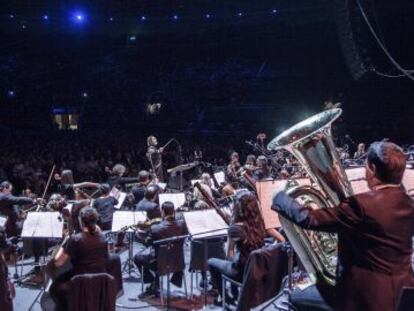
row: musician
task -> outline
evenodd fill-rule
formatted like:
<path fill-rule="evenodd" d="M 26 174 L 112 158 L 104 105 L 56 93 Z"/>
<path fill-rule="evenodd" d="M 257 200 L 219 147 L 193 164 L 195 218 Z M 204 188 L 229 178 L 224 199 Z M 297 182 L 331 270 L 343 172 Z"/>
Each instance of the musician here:
<path fill-rule="evenodd" d="M 227 167 L 226 172 L 226 176 L 229 182 L 234 186 L 238 183 L 238 177 L 239 171 L 241 167 L 239 158 L 239 154 L 237 152 L 233 152 L 230 157 L 230 162 Z"/>
<path fill-rule="evenodd" d="M 120 164 L 116 164 L 112 169 L 110 172 L 110 175 L 105 183 L 109 184 L 110 188 L 116 187 L 120 189 L 125 190 L 125 184 L 137 182 L 138 181 L 138 177 L 126 177 L 122 176 L 124 175 L 126 171 L 126 167 L 124 165 Z"/>
<path fill-rule="evenodd" d="M 260 155 L 257 159 L 256 164 L 257 162 L 257 168 L 254 172 L 254 176 L 257 182 L 258 181 L 263 180 L 271 177 L 271 173 L 268 165 L 266 157 L 262 155 Z"/>
<path fill-rule="evenodd" d="M 51 287 L 50 292 L 52 298 L 57 306 L 57 310 L 67 310 L 68 304 L 68 297 L 70 286 L 70 280 L 73 276 L 86 273 L 102 273 L 107 272 L 108 252 L 107 243 L 105 238 L 97 224 L 99 216 L 95 209 L 90 207 L 84 207 L 80 214 L 80 220 L 82 229 L 79 233 L 72 235 L 69 239 L 58 251 L 53 260 L 53 264 L 58 268 L 63 266 L 66 262 L 70 261 L 73 267 L 71 270 L 55 280 Z"/>
<path fill-rule="evenodd" d="M 34 199 L 25 197 L 17 197 L 12 195 L 13 186 L 9 181 L 5 181 L 0 184 L 0 212 L 7 216 L 7 221 L 5 225 L 6 231 L 8 237 L 15 236 L 19 234 L 21 230 L 21 224 L 19 221 L 17 213 L 15 209 L 15 205 L 20 206 L 28 204 L 34 205 L 37 202 Z"/>
<path fill-rule="evenodd" d="M 158 141 L 156 137 L 151 135 L 147 139 L 147 144 L 148 150 L 147 148 L 146 156 L 148 160 L 150 163 L 152 170 L 159 182 L 164 182 L 163 166 L 162 161 L 162 155 L 163 149 L 162 147 L 158 148 Z"/>
<path fill-rule="evenodd" d="M 205 194 L 206 194 L 213 200 L 212 182 L 211 179 L 210 175 L 208 173 L 204 173 L 201 175 L 201 179 L 199 183 L 201 188 L 203 189 Z M 197 187 L 195 187 L 194 186 L 193 197 L 196 201 L 195 206 L 193 206 L 197 209 L 206 209 L 210 208 L 209 204 L 206 202 L 204 196 Z"/>
<path fill-rule="evenodd" d="M 403 286 L 410 286 L 414 282 L 410 264 L 410 257 L 412 253 L 411 239 L 414 234 L 414 202 L 406 193 L 401 183 L 406 163 L 405 156 L 401 148 L 390 142 L 375 142 L 368 148 L 366 166 L 366 177 L 370 192 L 355 195 L 345 200 L 338 207 L 312 210 L 304 207 L 291 198 L 283 191 L 277 191 L 273 201 L 273 209 L 298 225 L 306 229 L 338 233 L 338 257 L 336 286 L 332 297 L 324 295 L 336 310 L 377 310 L 388 311 L 395 310 L 398 297 Z"/>
<path fill-rule="evenodd" d="M 155 185 L 152 185 L 148 186 L 145 192 L 144 197 L 136 206 L 136 210 L 139 211 L 145 211 L 147 215 L 147 218 L 151 220 L 151 219 L 160 218 L 161 216 L 161 212 L 157 202 L 158 202 L 158 197 L 159 187 Z"/>
<path fill-rule="evenodd" d="M 150 247 L 139 253 L 134 256 L 134 261 L 140 272 L 143 266 L 144 273 L 142 275 L 144 283 L 151 283 L 151 285 L 147 288 L 145 292 L 140 295 L 139 298 L 144 298 L 153 295 L 157 295 L 159 290 L 159 283 L 157 275 L 157 264 L 156 260 L 158 251 L 157 246 L 152 244 L 155 241 L 188 234 L 184 221 L 175 219 L 175 209 L 173 203 L 168 201 L 163 203 L 161 207 L 163 220 L 159 224 L 154 224 L 150 227 L 145 244 Z M 181 276 L 177 274 L 171 278 L 174 285 L 180 286 L 181 280 Z M 176 251 L 183 251 L 182 244 L 183 246 L 183 240 L 174 243 L 180 243 L 181 247 L 180 250 L 173 248 Z M 169 255 L 173 257 L 178 255 L 173 252 Z"/>
<path fill-rule="evenodd" d="M 252 192 L 246 190 L 240 191 L 236 194 L 236 202 L 234 208 L 234 219 L 233 223 L 228 230 L 228 241 L 227 260 L 216 258 L 212 258 L 208 260 L 208 265 L 211 276 L 211 280 L 214 290 L 218 290 L 218 295 L 222 296 L 222 279 L 221 274 L 225 274 L 235 280 L 241 282 L 245 265 L 251 252 L 264 246 L 265 230 L 264 224 L 260 212 L 256 197 Z M 217 297 L 214 303 L 221 306 L 221 301 Z M 236 298 L 226 297 L 226 300 L 230 303 Z M 235 256 L 234 249 L 235 245 L 238 251 L 238 256 Z"/>
<path fill-rule="evenodd" d="M 365 144 L 363 143 L 359 143 L 357 147 L 357 151 L 354 154 L 354 159 L 358 159 L 362 157 L 366 152 L 365 148 Z"/>
<path fill-rule="evenodd" d="M 147 187 L 150 182 L 150 176 L 149 172 L 145 170 L 141 170 L 138 174 L 138 183 L 132 187 L 131 192 L 133 194 L 134 200 L 134 204 L 136 204 L 144 198 L 145 192 Z"/>
<path fill-rule="evenodd" d="M 98 226 L 103 230 L 111 230 L 112 226 L 113 212 L 114 214 L 115 207 L 118 203 L 118 200 L 112 196 L 109 195 L 111 190 L 109 184 L 101 184 L 100 187 L 101 196 L 93 201 L 93 207 L 97 210 L 99 217 Z"/>
<path fill-rule="evenodd" d="M 8 252 L 10 247 L 9 242 L 8 244 L 6 238 L 6 234 L 3 227 L 0 233 L 1 236 L 0 241 L 1 241 L 0 246 L 0 310 L 5 311 L 13 311 L 13 299 L 15 296 L 15 292 L 13 283 L 9 280 L 7 263 L 3 254 L 4 252 Z"/>
<path fill-rule="evenodd" d="M 62 171 L 61 175 L 57 174 L 54 175 L 55 180 L 60 181 L 60 183 L 58 186 L 58 190 L 61 195 L 67 200 L 75 200 L 76 194 L 76 190 L 81 190 L 81 188 L 90 188 L 97 189 L 99 186 L 99 184 L 90 182 L 74 183 L 73 173 L 70 169 L 66 169 Z"/>

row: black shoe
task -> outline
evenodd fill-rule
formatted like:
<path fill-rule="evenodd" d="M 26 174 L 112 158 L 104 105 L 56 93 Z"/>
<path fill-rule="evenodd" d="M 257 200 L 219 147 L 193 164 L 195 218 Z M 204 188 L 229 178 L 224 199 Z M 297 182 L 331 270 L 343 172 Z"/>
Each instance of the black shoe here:
<path fill-rule="evenodd" d="M 159 294 L 159 290 L 155 289 L 153 286 L 149 286 L 144 292 L 138 295 L 139 300 L 140 299 L 144 299 L 150 297 L 157 297 Z"/>

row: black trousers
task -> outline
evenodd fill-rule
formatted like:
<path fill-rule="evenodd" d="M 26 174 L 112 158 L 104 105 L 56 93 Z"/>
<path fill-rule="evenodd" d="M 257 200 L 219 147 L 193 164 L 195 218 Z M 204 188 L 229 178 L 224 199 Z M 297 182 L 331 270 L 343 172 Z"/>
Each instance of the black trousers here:
<path fill-rule="evenodd" d="M 236 264 L 232 261 L 216 258 L 210 258 L 208 261 L 208 266 L 210 273 L 211 277 L 211 281 L 213 288 L 218 290 L 220 295 L 222 295 L 222 274 L 223 274 L 235 280 L 235 281 L 242 282 L 243 274 L 243 270 L 240 271 L 235 265 Z"/>
<path fill-rule="evenodd" d="M 134 262 L 140 272 L 143 271 L 143 275 L 141 277 L 143 278 L 143 282 L 146 283 L 150 283 L 155 282 L 153 281 L 158 282 L 158 278 L 156 276 L 156 260 L 154 251 L 151 249 L 147 248 L 136 254 L 135 254 L 134 258 Z"/>

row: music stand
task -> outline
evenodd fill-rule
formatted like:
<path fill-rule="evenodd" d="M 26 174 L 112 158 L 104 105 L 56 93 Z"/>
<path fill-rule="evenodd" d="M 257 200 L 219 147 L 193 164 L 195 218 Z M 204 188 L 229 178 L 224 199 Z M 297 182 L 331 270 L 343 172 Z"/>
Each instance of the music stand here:
<path fill-rule="evenodd" d="M 23 227 L 21 236 L 25 238 L 62 238 L 63 232 L 63 221 L 61 217 L 59 212 L 29 212 L 25 221 L 23 224 Z M 30 306 L 29 311 L 31 310 L 41 296 L 45 290 L 46 286 L 44 283 L 38 294 Z M 45 258 L 44 261 L 45 264 Z"/>
<path fill-rule="evenodd" d="M 132 279 L 132 272 L 136 273 L 134 264 L 133 259 L 133 245 L 135 230 L 129 227 L 135 226 L 138 222 L 145 222 L 147 218 L 145 212 L 139 211 L 116 211 L 113 215 L 112 232 L 117 232 L 122 231 L 126 232 L 128 239 L 128 258 L 124 263 L 122 269 L 122 273 L 127 271 L 128 275 L 128 279 Z"/>
<path fill-rule="evenodd" d="M 208 253 L 207 241 L 210 239 L 227 236 L 228 226 L 215 210 L 211 209 L 207 210 L 194 211 L 183 213 L 183 214 L 187 227 L 188 231 L 190 234 L 190 240 L 202 239 L 204 247 L 204 261 L 207 265 Z M 207 305 L 207 278 L 204 278 L 204 300 L 203 302 L 204 306 Z"/>

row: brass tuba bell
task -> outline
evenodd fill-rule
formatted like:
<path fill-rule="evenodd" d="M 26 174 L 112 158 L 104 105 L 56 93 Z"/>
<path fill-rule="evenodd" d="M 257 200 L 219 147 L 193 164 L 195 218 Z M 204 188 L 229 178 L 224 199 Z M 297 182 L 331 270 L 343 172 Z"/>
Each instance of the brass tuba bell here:
<path fill-rule="evenodd" d="M 288 129 L 272 140 L 266 147 L 270 150 L 284 149 L 293 154 L 310 176 L 316 187 L 302 186 L 296 186 L 288 188 L 287 193 L 304 204 L 308 204 L 313 208 L 329 208 L 337 205 L 344 199 L 353 194 L 351 185 L 341 164 L 340 159 L 333 141 L 331 131 L 331 125 L 342 113 L 341 108 L 334 108 L 314 115 Z M 294 249 L 298 255 L 308 273 L 316 278 L 316 282 L 322 294 L 335 285 L 337 254 L 337 238 L 336 234 L 306 230 L 302 229 L 281 216 L 281 223 Z"/>

